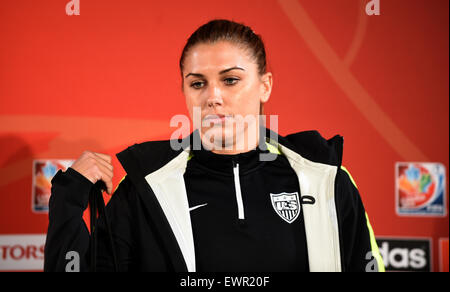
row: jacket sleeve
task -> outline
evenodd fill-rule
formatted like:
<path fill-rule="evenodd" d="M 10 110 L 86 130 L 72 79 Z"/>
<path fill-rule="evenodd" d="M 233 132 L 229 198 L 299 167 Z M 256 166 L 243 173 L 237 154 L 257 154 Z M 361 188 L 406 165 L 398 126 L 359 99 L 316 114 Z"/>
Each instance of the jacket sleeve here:
<path fill-rule="evenodd" d="M 88 262 L 89 241 L 90 235 L 82 217 L 84 211 L 87 207 L 88 203 L 89 193 L 93 185 L 89 180 L 72 168 L 68 168 L 65 172 L 60 171 L 53 177 L 52 181 L 51 196 L 49 202 L 49 222 L 45 246 L 44 257 L 44 271 L 66 271 L 66 267 L 72 259 L 78 262 L 73 263 L 72 269 L 76 271 L 86 271 L 89 269 Z"/>
<path fill-rule="evenodd" d="M 66 267 L 72 258 L 70 253 L 76 252 L 79 258 L 79 268 L 75 271 L 90 271 L 91 266 L 90 259 L 90 235 L 83 219 L 83 212 L 88 207 L 89 194 L 93 185 L 90 181 L 72 168 L 68 168 L 66 172 L 59 171 L 52 180 L 52 192 L 49 204 L 49 223 L 46 241 L 44 259 L 44 271 L 66 271 Z M 99 217 L 97 223 L 97 236 L 96 271 L 114 271 L 113 248 L 117 257 L 119 271 L 130 271 L 133 261 L 133 251 L 131 214 L 129 201 L 130 197 L 135 198 L 133 185 L 126 176 L 116 189 L 105 209 L 111 227 L 113 244 L 111 242 L 104 215 Z"/>
<path fill-rule="evenodd" d="M 101 216 L 98 221 L 98 234 L 97 261 L 96 271 L 115 271 L 113 256 L 114 257 L 112 249 L 114 248 L 116 258 L 119 271 L 129 271 L 136 270 L 136 257 L 134 251 L 136 250 L 135 235 L 137 223 L 133 214 L 136 209 L 136 190 L 127 175 L 121 181 L 107 205 L 105 210 L 110 225 L 112 244 L 108 233 L 105 216 Z"/>
<path fill-rule="evenodd" d="M 346 169 L 343 166 L 339 171 L 337 185 L 337 209 L 339 218 L 340 232 L 341 256 L 343 271 L 384 271 L 384 265 L 380 254 L 378 248 L 373 231 L 371 226 L 360 195 L 355 182 Z"/>

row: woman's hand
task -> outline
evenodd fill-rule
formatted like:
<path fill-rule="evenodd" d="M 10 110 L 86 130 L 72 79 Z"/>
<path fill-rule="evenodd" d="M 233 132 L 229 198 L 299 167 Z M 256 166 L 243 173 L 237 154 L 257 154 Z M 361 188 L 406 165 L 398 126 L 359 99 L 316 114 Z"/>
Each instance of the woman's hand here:
<path fill-rule="evenodd" d="M 89 180 L 94 184 L 98 181 L 102 180 L 105 184 L 107 188 L 106 192 L 111 195 L 113 188 L 112 180 L 113 176 L 113 167 L 111 163 L 112 160 L 110 155 L 88 151 L 84 151 L 82 155 L 73 163 L 71 167 Z"/>

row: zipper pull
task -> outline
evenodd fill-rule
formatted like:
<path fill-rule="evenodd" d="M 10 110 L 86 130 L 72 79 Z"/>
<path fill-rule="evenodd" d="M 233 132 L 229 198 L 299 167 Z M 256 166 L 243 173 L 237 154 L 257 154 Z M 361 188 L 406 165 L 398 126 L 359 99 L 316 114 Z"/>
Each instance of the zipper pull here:
<path fill-rule="evenodd" d="M 239 169 L 239 165 L 233 158 L 233 168 L 234 180 L 236 196 L 237 203 L 238 209 L 238 219 L 243 220 L 245 219 L 243 202 L 240 184 Z"/>

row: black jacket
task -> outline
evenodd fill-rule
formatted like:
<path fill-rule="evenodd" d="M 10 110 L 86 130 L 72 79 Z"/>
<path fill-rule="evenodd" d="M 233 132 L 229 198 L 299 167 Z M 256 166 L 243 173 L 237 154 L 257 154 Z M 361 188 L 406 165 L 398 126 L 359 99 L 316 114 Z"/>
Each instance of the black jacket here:
<path fill-rule="evenodd" d="M 114 271 L 113 254 L 114 249 L 119 271 L 190 271 L 195 270 L 190 263 L 188 248 L 180 240 L 180 236 L 161 204 L 161 200 L 156 194 L 146 178 L 150 174 L 157 172 L 181 155 L 185 147 L 179 150 L 173 150 L 169 141 L 154 141 L 134 145 L 116 155 L 127 174 L 118 186 L 106 208 L 112 231 L 113 247 L 111 246 L 104 215 L 100 216 L 97 228 L 96 271 Z M 330 214 L 331 219 L 325 218 L 324 229 L 320 225 L 321 219 L 309 224 L 309 240 L 310 270 L 362 271 L 382 269 L 382 263 L 374 237 L 358 191 L 349 174 L 341 168 L 343 139 L 338 135 L 327 141 L 316 131 L 302 132 L 282 137 L 267 129 L 266 137 L 271 137 L 271 142 L 280 153 L 296 158 L 301 172 L 302 164 L 315 169 L 324 169 L 324 176 L 332 176 L 333 185 Z M 52 193 L 49 204 L 49 223 L 45 250 L 44 271 L 65 271 L 69 260 L 66 256 L 68 252 L 75 251 L 80 257 L 80 271 L 90 271 L 92 262 L 89 232 L 82 218 L 83 213 L 88 205 L 88 196 L 93 186 L 91 182 L 70 167 L 66 172 L 59 171 L 52 180 Z M 331 262 L 317 255 L 328 252 L 334 256 Z M 316 197 L 317 204 L 311 204 L 311 215 L 323 199 Z M 329 205 L 330 197 L 322 205 Z M 322 250 L 313 250 L 323 245 Z"/>

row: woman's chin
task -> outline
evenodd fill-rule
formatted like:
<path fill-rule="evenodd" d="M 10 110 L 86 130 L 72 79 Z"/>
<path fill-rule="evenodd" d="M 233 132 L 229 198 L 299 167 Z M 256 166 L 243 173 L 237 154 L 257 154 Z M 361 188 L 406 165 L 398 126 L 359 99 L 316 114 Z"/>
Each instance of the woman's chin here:
<path fill-rule="evenodd" d="M 212 147 L 216 150 L 222 150 L 226 147 L 227 148 L 232 148 L 235 143 L 235 137 L 234 133 L 233 128 L 228 128 L 217 126 L 206 129 L 202 129 L 202 141 L 205 146 L 209 146 L 208 148 Z"/>

